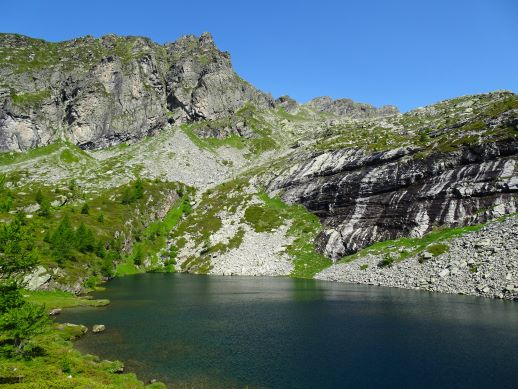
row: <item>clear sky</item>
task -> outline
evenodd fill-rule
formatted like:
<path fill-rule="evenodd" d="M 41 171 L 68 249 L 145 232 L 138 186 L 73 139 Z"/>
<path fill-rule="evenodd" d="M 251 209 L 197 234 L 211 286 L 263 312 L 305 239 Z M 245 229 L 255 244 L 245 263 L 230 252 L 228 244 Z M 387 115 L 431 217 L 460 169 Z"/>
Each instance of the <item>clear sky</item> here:
<path fill-rule="evenodd" d="M 354 1 L 324 0 L 270 0 L 242 1 L 192 0 L 149 1 L 2 0 L 0 14 L 0 32 L 15 32 L 54 41 L 64 40 L 89 34 L 97 37 L 109 33 L 147 36 L 160 43 L 171 41 L 185 34 L 200 34 L 206 30 L 212 33 L 219 48 L 230 52 L 234 66 L 240 75 L 261 89 L 272 93 L 274 98 L 287 93 L 302 103 L 316 96 L 348 97 L 375 105 L 394 104 L 404 111 L 454 96 L 503 89 L 518 91 L 518 0 L 358 0 Z"/>

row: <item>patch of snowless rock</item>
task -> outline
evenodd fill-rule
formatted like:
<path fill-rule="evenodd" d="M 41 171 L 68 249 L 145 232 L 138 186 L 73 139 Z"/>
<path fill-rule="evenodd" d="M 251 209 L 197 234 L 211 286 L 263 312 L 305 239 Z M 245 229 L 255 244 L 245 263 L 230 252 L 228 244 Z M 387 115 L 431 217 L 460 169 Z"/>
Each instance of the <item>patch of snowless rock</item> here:
<path fill-rule="evenodd" d="M 142 176 L 150 178 L 159 178 L 183 183 L 201 189 L 211 187 L 230 179 L 234 172 L 233 167 L 242 167 L 244 158 L 241 151 L 224 149 L 217 153 L 197 147 L 182 130 L 176 129 L 171 136 L 163 139 L 151 152 L 147 149 L 146 144 L 142 145 L 143 150 L 132 159 L 131 164 L 142 166 Z M 226 166 L 224 161 L 230 161 L 232 166 Z"/>
<path fill-rule="evenodd" d="M 479 231 L 467 234 L 449 241 L 449 251 L 443 254 L 428 259 L 419 264 L 419 255 L 387 267 L 381 268 L 376 265 L 384 258 L 378 255 L 367 255 L 350 263 L 336 264 L 317 274 L 315 278 L 325 280 L 423 290 L 446 293 L 474 295 L 513 300 L 518 300 L 518 217 L 512 217 L 503 221 L 490 223 Z M 361 266 L 369 266 L 362 271 Z"/>
<path fill-rule="evenodd" d="M 289 275 L 293 269 L 293 264 L 290 258 L 285 252 L 285 246 L 292 244 L 292 239 L 287 238 L 286 235 L 289 225 L 283 225 L 274 231 L 257 233 L 247 225 L 241 225 L 245 232 L 243 241 L 239 247 L 230 250 L 211 259 L 213 267 L 209 274 L 229 275 L 274 276 Z"/>
<path fill-rule="evenodd" d="M 212 269 L 208 274 L 227 275 L 272 276 L 290 275 L 294 267 L 290 257 L 285 252 L 285 247 L 293 242 L 293 238 L 286 236 L 290 223 L 284 225 L 271 232 L 257 232 L 247 224 L 242 221 L 246 207 L 241 206 L 234 212 L 221 211 L 218 215 L 222 223 L 221 228 L 209 238 L 211 246 L 221 243 L 226 245 L 240 230 L 244 230 L 243 240 L 239 246 L 223 253 L 214 254 L 211 258 Z M 178 256 L 177 270 L 181 270 L 181 262 L 192 255 L 199 255 L 203 247 L 195 247 L 192 239 L 188 239 L 187 244 L 181 250 Z M 263 202 L 254 196 L 246 205 L 259 204 Z M 243 193 L 254 194 L 250 187 L 245 187 Z"/>

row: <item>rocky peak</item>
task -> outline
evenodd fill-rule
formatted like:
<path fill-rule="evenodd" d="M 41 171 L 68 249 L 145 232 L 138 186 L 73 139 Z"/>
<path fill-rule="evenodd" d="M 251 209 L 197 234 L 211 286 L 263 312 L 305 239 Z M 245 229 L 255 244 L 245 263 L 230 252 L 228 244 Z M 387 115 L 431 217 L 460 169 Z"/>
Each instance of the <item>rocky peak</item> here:
<path fill-rule="evenodd" d="M 313 99 L 304 105 L 308 107 L 323 112 L 331 113 L 340 116 L 347 116 L 355 118 L 366 118 L 386 116 L 400 113 L 396 106 L 387 105 L 377 108 L 369 104 L 354 102 L 352 99 L 344 98 L 334 100 L 328 96 L 321 96 Z"/>
<path fill-rule="evenodd" d="M 272 98 L 241 79 L 233 70 L 229 54 L 218 50 L 210 33 L 204 33 L 199 37 L 188 35 L 162 46 L 147 38 L 109 34 L 99 38 L 89 36 L 63 42 L 53 43 L 16 34 L 0 34 L 0 141 L 0 150 L 22 150 L 43 145 L 65 138 L 85 148 L 98 148 L 149 135 L 161 129 L 168 121 L 178 123 L 203 119 L 215 119 L 231 115 L 248 102 L 258 107 L 273 107 Z"/>
<path fill-rule="evenodd" d="M 211 47 L 215 46 L 214 40 L 212 34 L 209 32 L 205 32 L 200 36 L 199 41 L 201 46 L 203 47 L 207 47 L 207 46 Z"/>
<path fill-rule="evenodd" d="M 289 96 L 287 95 L 283 95 L 285 96 L 281 96 L 275 100 L 275 105 L 283 109 L 287 112 L 290 113 L 294 112 L 298 109 L 299 105 L 298 102 Z"/>

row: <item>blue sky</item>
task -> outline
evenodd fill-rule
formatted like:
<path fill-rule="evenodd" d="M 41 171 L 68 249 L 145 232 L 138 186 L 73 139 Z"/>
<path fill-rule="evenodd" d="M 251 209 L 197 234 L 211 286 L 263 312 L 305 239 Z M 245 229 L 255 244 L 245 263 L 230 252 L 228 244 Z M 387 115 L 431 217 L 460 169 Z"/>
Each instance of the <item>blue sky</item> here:
<path fill-rule="evenodd" d="M 316 96 L 348 97 L 375 105 L 394 104 L 404 111 L 455 96 L 501 89 L 518 90 L 518 0 L 432 0 L 354 1 L 310 0 L 212 1 L 120 1 L 98 0 L 80 1 L 2 0 L 0 31 L 14 32 L 55 41 L 86 35 L 102 36 L 107 33 L 147 36 L 160 43 L 174 40 L 182 35 L 210 31 L 214 36 L 218 47 L 231 53 L 233 64 L 240 75 L 261 89 L 270 92 L 276 97 L 287 93 L 302 103 Z"/>

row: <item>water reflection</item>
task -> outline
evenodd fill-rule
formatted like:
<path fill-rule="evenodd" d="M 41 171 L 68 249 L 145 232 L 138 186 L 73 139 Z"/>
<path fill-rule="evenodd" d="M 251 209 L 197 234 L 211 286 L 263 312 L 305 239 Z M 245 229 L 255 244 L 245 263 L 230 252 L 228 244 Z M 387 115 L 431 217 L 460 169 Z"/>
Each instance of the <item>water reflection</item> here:
<path fill-rule="evenodd" d="M 60 320 L 87 324 L 102 323 L 108 326 L 102 335 L 89 335 L 78 342 L 78 347 L 87 352 L 99 354 L 104 358 L 124 360 L 129 368 L 145 378 L 160 378 L 173 387 L 210 387 L 241 388 L 247 385 L 251 388 L 392 387 L 513 387 L 517 380 L 518 350 L 518 304 L 466 296 L 445 295 L 395 289 L 340 284 L 322 281 L 279 278 L 224 277 L 160 274 L 150 274 L 113 280 L 98 297 L 111 299 L 112 305 L 102 309 L 79 309 L 66 311 Z"/>

